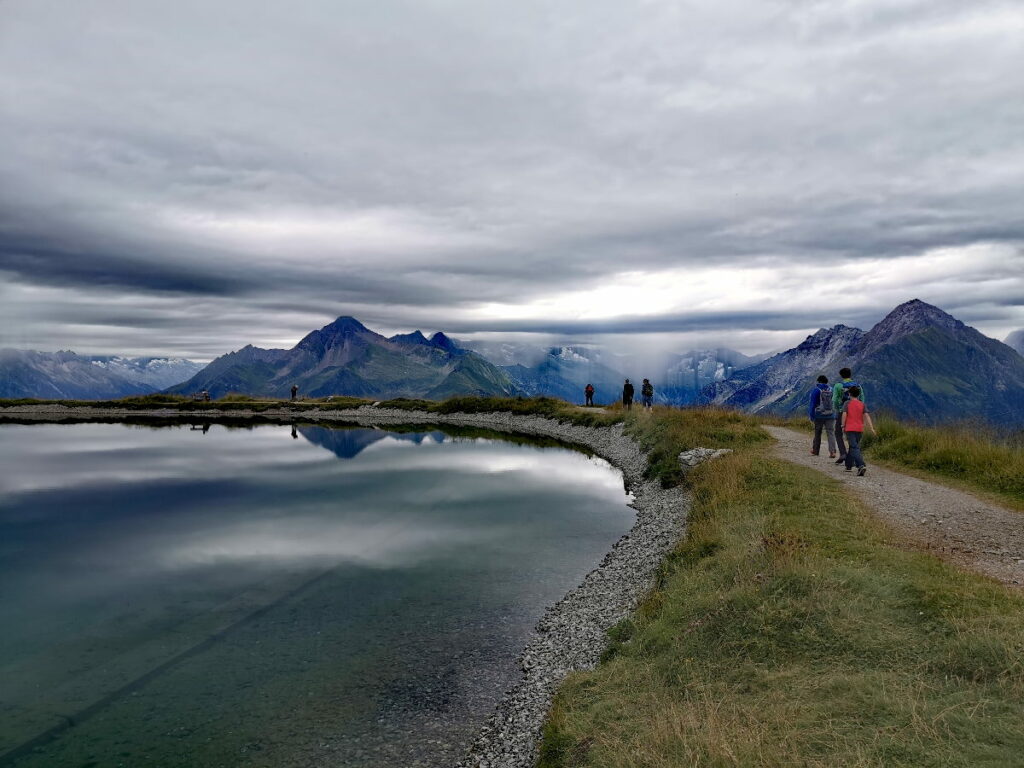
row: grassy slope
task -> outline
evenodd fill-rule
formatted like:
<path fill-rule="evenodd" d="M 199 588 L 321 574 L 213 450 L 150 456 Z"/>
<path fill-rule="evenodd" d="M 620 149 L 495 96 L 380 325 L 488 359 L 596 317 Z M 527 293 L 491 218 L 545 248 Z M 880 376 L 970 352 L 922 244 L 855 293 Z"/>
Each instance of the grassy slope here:
<path fill-rule="evenodd" d="M 629 425 L 648 444 L 665 443 L 670 432 L 689 441 L 724 433 L 738 453 L 699 468 L 690 478 L 696 499 L 687 538 L 664 565 L 659 583 L 632 619 L 615 628 L 606 661 L 595 670 L 573 676 L 561 690 L 546 730 L 541 765 L 547 768 L 575 766 L 788 765 L 1015 765 L 1024 749 L 1024 596 L 979 577 L 962 573 L 893 540 L 889 531 L 827 476 L 768 458 L 749 418 L 691 410 Z"/>

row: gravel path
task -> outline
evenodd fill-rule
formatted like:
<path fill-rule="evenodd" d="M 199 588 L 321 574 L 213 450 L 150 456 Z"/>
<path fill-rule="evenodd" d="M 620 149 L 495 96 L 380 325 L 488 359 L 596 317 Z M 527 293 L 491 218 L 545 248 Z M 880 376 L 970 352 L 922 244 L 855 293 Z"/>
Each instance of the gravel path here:
<path fill-rule="evenodd" d="M 782 459 L 813 468 L 834 477 L 852 490 L 881 517 L 912 540 L 943 558 L 1011 585 L 1024 585 L 1024 514 L 995 505 L 964 492 L 869 464 L 867 474 L 860 478 L 828 458 L 826 449 L 818 456 L 810 456 L 811 435 L 775 426 L 764 426 L 776 440 L 775 453 Z"/>
<path fill-rule="evenodd" d="M 638 444 L 623 433 L 622 425 L 604 428 L 583 427 L 534 416 L 517 416 L 510 413 L 440 414 L 367 407 L 345 411 L 265 411 L 258 414 L 261 420 L 359 424 L 369 426 L 429 424 L 477 427 L 518 434 L 550 437 L 581 446 L 610 462 L 622 472 L 627 489 L 634 495 L 635 525 L 620 539 L 582 583 L 544 613 L 520 658 L 524 677 L 506 694 L 457 768 L 531 768 L 536 762 L 540 733 L 556 689 L 570 672 L 594 667 L 607 644 L 607 630 L 632 612 L 650 586 L 661 560 L 683 536 L 691 499 L 681 488 L 669 489 L 643 479 L 648 459 Z M 46 405 L 3 409 L 0 416 L 35 421 L 87 420 L 91 418 L 189 418 L 215 423 L 218 414 L 161 410 L 139 412 Z M 219 414 L 221 418 L 237 419 L 255 416 L 251 412 L 232 411 Z"/>

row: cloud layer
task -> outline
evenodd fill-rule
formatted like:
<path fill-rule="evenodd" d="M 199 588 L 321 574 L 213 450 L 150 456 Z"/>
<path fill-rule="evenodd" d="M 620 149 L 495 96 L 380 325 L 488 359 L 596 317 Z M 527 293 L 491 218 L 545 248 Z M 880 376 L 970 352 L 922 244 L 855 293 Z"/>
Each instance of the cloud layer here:
<path fill-rule="evenodd" d="M 463 334 L 528 332 L 580 339 L 657 333 L 676 343 L 702 338 L 752 349 L 780 346 L 823 324 L 869 325 L 900 300 L 923 297 L 997 337 L 1024 324 L 1024 133 L 1024 10 L 1019 3 L 932 0 L 644 2 L 308 2 L 296 8 L 245 3 L 7 0 L 0 16 L 0 345 L 99 352 L 177 353 L 204 359 L 248 343 L 289 346 L 310 329 L 347 313 L 385 331 L 441 328 Z"/>

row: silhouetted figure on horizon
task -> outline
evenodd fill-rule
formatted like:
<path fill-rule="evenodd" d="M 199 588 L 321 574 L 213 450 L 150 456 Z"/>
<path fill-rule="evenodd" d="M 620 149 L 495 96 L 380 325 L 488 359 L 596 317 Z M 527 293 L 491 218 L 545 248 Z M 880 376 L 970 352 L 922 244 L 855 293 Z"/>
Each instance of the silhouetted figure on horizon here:
<path fill-rule="evenodd" d="M 593 401 L 595 390 L 592 384 L 588 383 L 586 386 L 584 391 L 585 395 L 585 402 L 586 406 L 594 406 L 594 401 Z"/>
<path fill-rule="evenodd" d="M 628 378 L 625 381 L 623 388 L 622 401 L 623 405 L 627 410 L 631 410 L 635 390 Z"/>
<path fill-rule="evenodd" d="M 653 401 L 654 389 L 649 379 L 644 378 L 642 383 L 641 392 L 643 406 L 648 409 L 652 409 Z"/>
<path fill-rule="evenodd" d="M 296 385 L 292 385 L 291 390 L 291 398 L 292 402 L 297 400 L 298 386 Z"/>

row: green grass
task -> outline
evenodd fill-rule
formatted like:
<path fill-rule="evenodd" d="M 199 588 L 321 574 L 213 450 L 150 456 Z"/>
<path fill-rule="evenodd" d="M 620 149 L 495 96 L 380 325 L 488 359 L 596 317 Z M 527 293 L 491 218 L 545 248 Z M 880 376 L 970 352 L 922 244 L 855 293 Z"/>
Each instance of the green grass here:
<path fill-rule="evenodd" d="M 736 411 L 710 407 L 679 409 L 657 406 L 651 411 L 632 409 L 626 422 L 626 431 L 644 447 L 649 457 L 648 477 L 660 479 L 664 487 L 671 487 L 683 481 L 683 473 L 677 457 L 681 451 L 696 447 L 706 447 L 739 449 L 745 447 L 768 444 L 771 439 L 760 426 L 761 420 Z"/>
<path fill-rule="evenodd" d="M 540 765 L 544 768 L 579 766 L 665 768 L 690 765 L 927 766 L 1020 765 L 1024 743 L 1024 596 L 985 579 L 958 571 L 901 543 L 836 483 L 816 472 L 771 459 L 741 428 L 735 454 L 700 467 L 690 475 L 695 501 L 686 539 L 663 565 L 657 584 L 636 613 L 611 633 L 611 645 L 598 669 L 571 676 L 558 695 L 545 731 Z M 713 434 L 725 417 L 712 413 L 708 425 L 690 424 L 688 431 Z"/>

